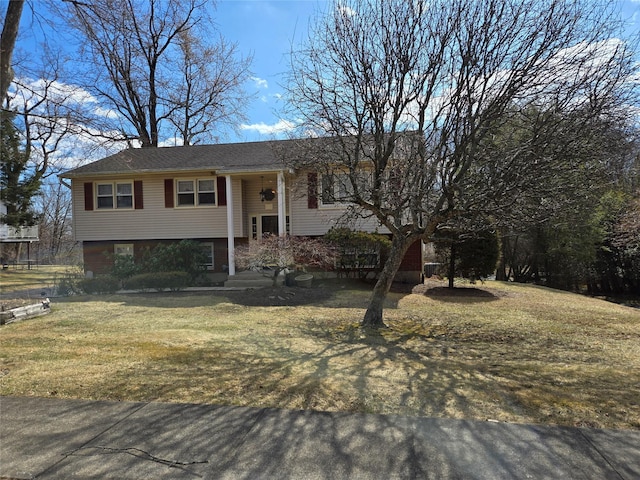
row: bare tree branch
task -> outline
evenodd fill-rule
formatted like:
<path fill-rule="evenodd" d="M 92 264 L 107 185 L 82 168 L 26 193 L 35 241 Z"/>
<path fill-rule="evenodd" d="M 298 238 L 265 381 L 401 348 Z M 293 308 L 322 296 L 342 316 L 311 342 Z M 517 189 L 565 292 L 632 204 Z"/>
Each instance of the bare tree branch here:
<path fill-rule="evenodd" d="M 242 111 L 246 103 L 241 84 L 248 75 L 250 59 L 238 58 L 236 48 L 221 39 L 214 43 L 213 25 L 207 14 L 207 2 L 199 0 L 144 1 L 140 0 L 108 0 L 90 4 L 66 1 L 60 15 L 83 37 L 83 48 L 91 54 L 86 79 L 81 79 L 87 89 L 93 92 L 100 101 L 118 113 L 119 127 L 111 129 L 121 132 L 128 140 L 138 140 L 143 147 L 157 147 L 162 137 L 166 138 L 177 131 L 183 143 L 190 144 L 211 136 L 214 128 L 242 119 Z"/>
<path fill-rule="evenodd" d="M 363 321 L 365 325 L 382 326 L 382 305 L 405 251 L 416 239 L 428 239 L 440 225 L 473 214 L 497 213 L 505 202 L 499 195 L 510 188 L 508 184 L 482 186 L 472 181 L 480 170 L 519 156 L 517 151 L 537 146 L 514 144 L 515 150 L 498 159 L 486 155 L 487 143 L 513 112 L 556 111 L 570 117 L 573 112 L 587 112 L 586 119 L 622 108 L 638 85 L 629 86 L 637 69 L 630 47 L 616 40 L 621 32 L 615 10 L 606 2 L 578 2 L 562 0 L 525 2 L 507 0 L 411 2 L 396 0 L 350 0 L 335 2 L 327 14 L 313 28 L 305 45 L 293 54 L 288 89 L 295 114 L 303 119 L 302 130 L 336 138 L 337 151 L 324 150 L 305 154 L 304 159 L 290 162 L 293 167 L 312 169 L 326 175 L 342 171 L 350 181 L 344 200 L 375 216 L 393 235 L 393 246 Z M 519 161 L 513 173 L 525 178 L 532 161 L 542 157 L 531 152 L 528 163 Z M 559 151 L 539 150 L 556 159 L 572 147 L 567 143 Z M 362 177 L 367 176 L 366 188 L 358 187 Z"/>

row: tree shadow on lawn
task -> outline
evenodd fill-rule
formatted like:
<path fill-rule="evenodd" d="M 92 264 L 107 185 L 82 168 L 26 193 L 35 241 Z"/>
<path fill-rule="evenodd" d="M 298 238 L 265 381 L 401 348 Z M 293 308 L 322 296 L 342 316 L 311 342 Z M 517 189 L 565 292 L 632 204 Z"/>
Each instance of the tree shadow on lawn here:
<path fill-rule="evenodd" d="M 326 308 L 367 308 L 373 285 L 367 282 L 351 279 L 332 279 L 328 280 L 318 280 L 310 289 L 296 286 L 265 287 L 246 290 L 210 290 L 198 291 L 121 293 L 110 295 L 82 295 L 56 299 L 61 302 L 82 302 L 88 300 L 121 303 L 127 306 L 166 308 L 184 308 L 208 306 L 214 306 L 219 303 L 231 303 L 243 306 L 269 307 L 292 306 L 316 306 Z M 396 295 L 389 295 L 385 308 L 397 308 L 398 300 L 411 291 Z"/>
<path fill-rule="evenodd" d="M 501 293 L 489 291 L 488 289 L 475 287 L 458 287 L 450 288 L 431 282 L 426 282 L 425 284 L 417 285 L 411 290 L 411 293 L 423 295 L 433 300 L 451 303 L 481 303 L 499 300 Z"/>
<path fill-rule="evenodd" d="M 257 335 L 250 340 L 259 354 L 236 353 L 231 345 L 223 355 L 218 349 L 192 350 L 168 353 L 162 358 L 156 358 L 153 365 L 141 365 L 154 388 L 147 392 L 163 401 L 175 401 L 175 393 L 199 389 L 205 402 L 251 406 L 327 411 L 374 413 L 388 413 L 445 417 L 473 418 L 478 416 L 476 397 L 484 399 L 495 387 L 485 382 L 481 373 L 454 358 L 445 359 L 442 346 L 411 348 L 411 340 L 419 340 L 416 335 L 408 334 L 389 337 L 355 327 L 339 333 L 311 320 L 298 329 L 302 338 L 309 337 L 320 341 L 319 348 L 293 346 L 286 335 L 274 337 Z M 162 366 L 166 361 L 168 365 L 189 365 L 189 375 L 168 375 Z M 125 378 L 119 388 L 127 389 Z"/>
<path fill-rule="evenodd" d="M 293 286 L 267 287 L 244 290 L 225 290 L 144 292 L 107 295 L 85 295 L 62 298 L 53 300 L 63 302 L 80 302 L 90 300 L 120 303 L 129 306 L 167 308 L 186 308 L 206 306 L 229 302 L 237 305 L 262 307 L 297 306 L 316 306 L 326 308 L 367 308 L 373 287 L 373 282 L 354 279 L 317 280 L 311 288 Z M 394 283 L 385 302 L 385 308 L 395 309 L 403 297 L 412 294 L 424 295 L 434 300 L 452 303 L 477 303 L 498 300 L 501 295 L 484 289 L 472 287 L 457 287 L 453 289 L 441 286 L 442 282 L 428 282 L 424 284 Z"/>

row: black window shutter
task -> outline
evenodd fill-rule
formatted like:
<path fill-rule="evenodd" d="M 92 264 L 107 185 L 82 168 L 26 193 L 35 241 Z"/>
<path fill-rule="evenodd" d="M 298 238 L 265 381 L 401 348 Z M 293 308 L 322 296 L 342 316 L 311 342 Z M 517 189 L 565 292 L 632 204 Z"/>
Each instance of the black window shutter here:
<path fill-rule="evenodd" d="M 165 208 L 174 208 L 174 184 L 173 179 L 164 179 L 165 201 Z"/>
<path fill-rule="evenodd" d="M 218 206 L 227 206 L 226 183 L 226 178 L 219 176 L 217 180 Z"/>
<path fill-rule="evenodd" d="M 93 204 L 93 183 L 91 182 L 87 182 L 85 183 L 84 184 L 84 198 L 85 210 L 90 211 L 94 209 Z"/>
<path fill-rule="evenodd" d="M 134 208 L 137 209 L 143 209 L 143 187 L 142 182 L 141 180 L 138 180 L 134 181 Z"/>
<path fill-rule="evenodd" d="M 308 175 L 308 209 L 318 209 L 318 199 L 317 195 L 318 185 L 318 175 L 314 172 L 310 172 Z"/>

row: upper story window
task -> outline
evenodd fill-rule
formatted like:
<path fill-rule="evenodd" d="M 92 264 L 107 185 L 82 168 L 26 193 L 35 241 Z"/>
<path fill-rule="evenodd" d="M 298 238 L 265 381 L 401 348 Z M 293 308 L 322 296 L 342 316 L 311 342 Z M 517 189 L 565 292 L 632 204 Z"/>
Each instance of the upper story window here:
<path fill-rule="evenodd" d="M 322 205 L 332 205 L 336 204 L 347 203 L 352 196 L 353 191 L 348 174 L 338 173 L 337 173 L 323 175 L 321 181 L 321 199 Z"/>
<path fill-rule="evenodd" d="M 98 183 L 96 186 L 96 204 L 98 209 L 129 209 L 133 208 L 133 182 L 114 182 L 112 183 Z"/>
<path fill-rule="evenodd" d="M 199 179 L 197 180 L 177 180 L 177 206 L 211 206 L 216 205 L 216 196 L 215 187 L 216 183 L 214 179 Z"/>
<path fill-rule="evenodd" d="M 321 193 L 320 197 L 322 206 L 330 206 L 347 204 L 353 201 L 354 193 L 354 189 L 349 174 L 345 173 L 333 173 L 322 175 L 321 182 Z M 358 189 L 359 193 L 365 198 L 369 197 L 371 181 L 369 172 L 363 171 L 356 174 Z"/>

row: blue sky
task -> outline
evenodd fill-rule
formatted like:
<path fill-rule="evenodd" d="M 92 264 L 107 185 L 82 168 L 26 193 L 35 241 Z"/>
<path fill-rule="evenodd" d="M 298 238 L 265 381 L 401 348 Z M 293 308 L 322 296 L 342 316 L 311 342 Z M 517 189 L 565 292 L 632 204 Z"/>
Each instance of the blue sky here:
<path fill-rule="evenodd" d="M 252 54 L 254 59 L 252 67 L 253 77 L 246 87 L 249 92 L 257 94 L 247 110 L 248 121 L 240 126 L 237 134 L 231 133 L 223 141 L 237 142 L 262 140 L 286 136 L 282 129 L 287 126 L 287 119 L 280 118 L 284 101 L 279 96 L 284 92 L 281 86 L 284 79 L 284 74 L 288 69 L 288 54 L 292 46 L 299 42 L 308 31 L 309 23 L 317 12 L 327 9 L 328 0 L 218 0 L 213 16 L 220 31 L 226 39 L 237 44 L 240 52 L 245 55 Z M 35 45 L 33 38 L 41 22 L 35 22 L 28 8 L 24 13 L 19 46 L 29 49 L 29 44 Z M 629 29 L 640 33 L 640 0 L 623 0 L 621 4 L 623 9 L 623 16 L 629 20 Z M 36 10 L 43 9 L 44 4 L 38 0 L 30 0 Z M 0 0 L 0 7 L 3 13 L 6 9 L 7 0 Z M 38 14 L 46 16 L 46 11 Z"/>
<path fill-rule="evenodd" d="M 308 32 L 309 22 L 319 10 L 327 6 L 327 0 L 218 0 L 212 15 L 218 29 L 226 40 L 237 44 L 238 51 L 244 56 L 253 55 L 252 69 L 253 75 L 246 85 L 247 92 L 256 96 L 247 110 L 247 123 L 239 126 L 237 133 L 231 132 L 220 140 L 227 142 L 266 140 L 287 135 L 281 128 L 286 127 L 278 112 L 282 107 L 281 99 L 283 76 L 288 67 L 288 55 L 292 46 Z M 47 11 L 46 3 L 39 0 L 28 0 L 23 13 L 14 62 L 20 54 L 29 56 L 29 53 L 38 49 L 41 42 L 50 43 L 61 37 L 60 32 L 54 32 L 46 25 Z M 8 0 L 0 0 L 0 18 L 4 16 Z"/>
<path fill-rule="evenodd" d="M 257 99 L 252 103 L 249 113 L 249 121 L 244 125 L 236 139 L 240 141 L 249 141 L 270 138 L 274 135 L 278 135 L 282 128 L 286 126 L 278 113 L 282 106 L 282 102 L 279 98 L 282 93 L 283 74 L 288 70 L 288 55 L 292 45 L 299 41 L 308 31 L 309 22 L 318 11 L 326 7 L 326 2 L 321 0 L 221 0 L 218 4 L 215 16 L 218 26 L 225 38 L 238 44 L 239 49 L 244 53 L 253 53 L 254 61 L 252 69 L 254 76 L 247 88 L 257 93 Z"/>
<path fill-rule="evenodd" d="M 239 135 L 232 140 L 249 141 L 266 139 L 281 135 L 280 128 L 286 126 L 286 119 L 281 119 L 277 112 L 282 105 L 278 98 L 282 91 L 280 85 L 283 80 L 283 74 L 288 68 L 287 62 L 292 43 L 298 42 L 308 31 L 309 23 L 317 12 L 326 9 L 328 2 L 324 0 L 219 0 L 215 16 L 218 26 L 226 38 L 237 43 L 243 53 L 253 52 L 254 56 L 253 70 L 255 81 L 247 87 L 258 92 L 258 99 L 252 103 L 247 124 L 243 125 Z M 630 32 L 640 32 L 640 0 L 623 0 L 621 4 L 623 18 L 628 19 Z"/>

